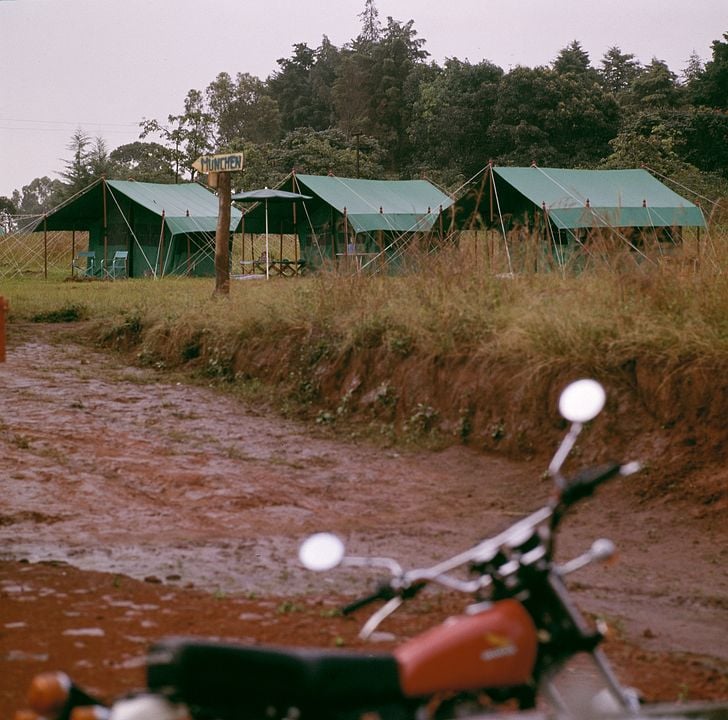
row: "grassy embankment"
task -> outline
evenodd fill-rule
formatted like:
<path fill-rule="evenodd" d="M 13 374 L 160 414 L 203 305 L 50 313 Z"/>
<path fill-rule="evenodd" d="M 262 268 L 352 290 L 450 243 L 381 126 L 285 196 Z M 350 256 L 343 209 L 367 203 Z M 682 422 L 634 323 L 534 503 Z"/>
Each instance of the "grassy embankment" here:
<path fill-rule="evenodd" d="M 510 257 L 516 276 L 500 276 L 492 271 L 507 269 L 496 237 L 420 259 L 418 272 L 400 276 L 344 276 L 331 271 L 300 278 L 233 282 L 228 299 L 213 299 L 213 279 L 132 280 L 112 282 L 66 282 L 59 280 L 4 279 L 0 293 L 10 300 L 10 322 L 55 319 L 89 319 L 96 341 L 134 351 L 139 362 L 165 369 L 186 369 L 201 377 L 232 381 L 237 389 L 269 383 L 279 386 L 283 405 L 293 411 L 309 406 L 321 421 L 334 422 L 366 395 L 368 405 L 389 406 L 388 421 L 426 429 L 449 412 L 442 406 L 450 393 L 461 407 L 451 409 L 457 434 L 467 435 L 474 410 L 462 406 L 500 366 L 528 381 L 568 368 L 573 373 L 608 375 L 645 357 L 657 368 L 672 368 L 695 359 L 721 365 L 728 355 L 728 234 L 712 231 L 706 238 L 686 237 L 684 247 L 669 257 L 656 253 L 636 263 L 634 252 L 594 253 L 579 274 L 558 271 L 519 272 L 535 264 L 526 247 L 521 257 Z M 459 369 L 485 376 L 471 385 L 469 394 L 456 393 Z M 425 387 L 428 383 L 440 386 L 438 394 Z M 414 391 L 414 381 L 424 386 Z"/>

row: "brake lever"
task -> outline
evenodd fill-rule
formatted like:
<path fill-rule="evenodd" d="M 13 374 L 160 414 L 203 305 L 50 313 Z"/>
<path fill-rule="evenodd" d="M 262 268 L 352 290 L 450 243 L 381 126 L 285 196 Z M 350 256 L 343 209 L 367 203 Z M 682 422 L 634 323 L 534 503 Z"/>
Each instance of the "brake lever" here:
<path fill-rule="evenodd" d="M 608 560 L 614 556 L 616 552 L 616 546 L 610 539 L 602 538 L 594 541 L 589 549 L 580 555 L 562 564 L 558 565 L 555 569 L 560 575 L 564 576 L 576 571 L 594 562 L 600 562 Z"/>
<path fill-rule="evenodd" d="M 367 640 L 374 632 L 382 621 L 385 619 L 402 605 L 403 600 L 399 595 L 391 599 L 371 616 L 364 625 L 359 633 L 359 637 L 363 640 Z"/>
<path fill-rule="evenodd" d="M 489 586 L 492 582 L 492 578 L 488 575 L 483 575 L 471 580 L 463 580 L 444 573 L 429 578 L 429 582 L 434 582 L 450 589 L 469 594 L 477 592 Z"/>

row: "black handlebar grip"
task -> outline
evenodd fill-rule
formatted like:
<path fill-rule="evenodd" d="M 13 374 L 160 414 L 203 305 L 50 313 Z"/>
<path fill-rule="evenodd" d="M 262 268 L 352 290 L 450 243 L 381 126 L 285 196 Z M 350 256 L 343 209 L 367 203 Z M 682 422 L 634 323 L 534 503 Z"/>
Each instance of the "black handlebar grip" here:
<path fill-rule="evenodd" d="M 609 463 L 603 465 L 587 468 L 578 473 L 568 484 L 561 493 L 560 502 L 566 506 L 570 505 L 583 498 L 590 496 L 599 485 L 619 473 L 621 466 L 619 463 Z"/>
<path fill-rule="evenodd" d="M 377 591 L 369 595 L 354 601 L 341 609 L 342 615 L 347 615 L 352 613 L 361 608 L 378 600 L 388 600 L 394 597 L 395 594 L 390 585 L 386 584 L 379 587 Z"/>

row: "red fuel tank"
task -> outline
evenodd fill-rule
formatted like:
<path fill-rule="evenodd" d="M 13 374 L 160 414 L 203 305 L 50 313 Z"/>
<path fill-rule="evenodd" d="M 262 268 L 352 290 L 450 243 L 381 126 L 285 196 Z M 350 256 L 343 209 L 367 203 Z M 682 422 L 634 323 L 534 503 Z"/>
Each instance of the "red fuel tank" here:
<path fill-rule="evenodd" d="M 463 690 L 513 686 L 526 683 L 531 676 L 537 653 L 537 632 L 531 617 L 518 601 L 508 599 L 494 603 L 487 609 L 476 614 L 456 616 L 402 644 L 393 651 L 399 665 L 401 687 L 406 694 L 413 697 L 430 695 L 435 692 L 449 690 Z"/>

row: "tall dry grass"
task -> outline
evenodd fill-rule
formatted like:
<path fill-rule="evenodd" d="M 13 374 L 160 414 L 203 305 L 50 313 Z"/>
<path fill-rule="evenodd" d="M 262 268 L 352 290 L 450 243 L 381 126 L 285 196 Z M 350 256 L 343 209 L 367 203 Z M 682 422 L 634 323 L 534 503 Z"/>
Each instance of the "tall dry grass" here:
<path fill-rule="evenodd" d="M 569 363 L 588 368 L 616 367 L 639 355 L 676 359 L 699 356 L 719 357 L 728 355 L 728 232 L 714 231 L 707 236 L 687 235 L 681 248 L 644 247 L 641 253 L 626 248 L 600 248 L 580 256 L 579 263 L 561 267 L 530 238 L 528 246 L 506 248 L 497 236 L 477 235 L 436 253 L 411 252 L 405 264 L 411 271 L 395 275 L 353 275 L 327 271 L 300 278 L 232 281 L 229 299 L 213 299 L 213 279 L 171 279 L 81 283 L 25 278 L 3 279 L 0 293 L 10 300 L 10 322 L 76 318 L 94 321 L 102 334 L 133 328 L 150 357 L 178 363 L 209 352 L 208 362 L 224 372 L 225 364 L 246 341 L 275 347 L 290 336 L 313 352 L 344 353 L 363 347 L 382 346 L 406 356 L 417 352 L 430 357 L 464 353 L 487 362 L 505 358 L 525 364 Z"/>

